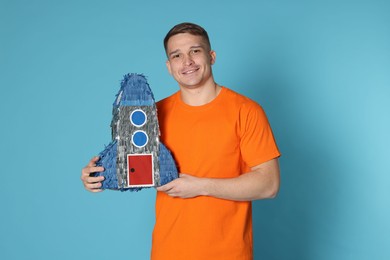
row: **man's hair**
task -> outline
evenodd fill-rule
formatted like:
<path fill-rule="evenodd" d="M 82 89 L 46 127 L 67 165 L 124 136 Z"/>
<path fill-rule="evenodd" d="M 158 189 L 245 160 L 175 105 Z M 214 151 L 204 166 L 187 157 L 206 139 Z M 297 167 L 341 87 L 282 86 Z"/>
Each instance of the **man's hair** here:
<path fill-rule="evenodd" d="M 166 52 L 167 50 L 167 45 L 170 38 L 175 35 L 182 33 L 188 33 L 192 35 L 201 36 L 206 43 L 209 49 L 211 50 L 211 46 L 209 38 L 207 33 L 205 29 L 200 26 L 196 24 L 185 22 L 186 23 L 181 23 L 174 26 L 167 34 L 164 39 L 164 47 Z"/>

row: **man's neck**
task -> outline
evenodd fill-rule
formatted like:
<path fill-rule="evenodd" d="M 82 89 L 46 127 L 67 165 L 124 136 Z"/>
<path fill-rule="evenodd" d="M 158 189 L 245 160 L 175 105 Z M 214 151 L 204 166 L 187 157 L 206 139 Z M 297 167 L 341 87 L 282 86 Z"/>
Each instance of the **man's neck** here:
<path fill-rule="evenodd" d="M 184 103 L 191 106 L 201 106 L 206 104 L 210 102 L 216 98 L 220 92 L 221 90 L 221 86 L 217 85 L 214 81 L 211 83 L 203 86 L 191 88 L 185 87 L 180 87 L 181 98 Z"/>

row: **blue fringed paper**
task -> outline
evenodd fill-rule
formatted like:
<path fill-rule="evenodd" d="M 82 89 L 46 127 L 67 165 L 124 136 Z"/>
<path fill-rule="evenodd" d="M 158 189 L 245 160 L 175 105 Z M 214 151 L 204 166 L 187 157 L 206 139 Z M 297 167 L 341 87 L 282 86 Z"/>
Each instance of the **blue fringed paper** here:
<path fill-rule="evenodd" d="M 102 188 L 105 189 L 138 191 L 147 187 L 155 187 L 163 185 L 178 177 L 178 173 L 175 162 L 169 150 L 159 141 L 159 129 L 156 106 L 153 94 L 144 75 L 130 73 L 125 75 L 121 83 L 121 86 L 113 104 L 113 116 L 111 124 L 112 134 L 112 140 L 99 155 L 100 158 L 96 165 L 104 167 L 104 171 L 95 173 L 94 176 L 104 176 L 105 180 L 102 183 Z"/>

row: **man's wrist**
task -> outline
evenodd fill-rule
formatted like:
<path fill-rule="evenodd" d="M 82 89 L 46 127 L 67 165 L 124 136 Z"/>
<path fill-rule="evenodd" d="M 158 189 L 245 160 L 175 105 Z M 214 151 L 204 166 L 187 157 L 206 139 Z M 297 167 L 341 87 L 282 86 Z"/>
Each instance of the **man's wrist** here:
<path fill-rule="evenodd" d="M 203 196 L 212 196 L 213 192 L 213 191 L 215 184 L 213 180 L 214 179 L 207 178 L 203 178 L 202 180 L 203 184 L 200 186 L 202 187 L 201 194 Z"/>

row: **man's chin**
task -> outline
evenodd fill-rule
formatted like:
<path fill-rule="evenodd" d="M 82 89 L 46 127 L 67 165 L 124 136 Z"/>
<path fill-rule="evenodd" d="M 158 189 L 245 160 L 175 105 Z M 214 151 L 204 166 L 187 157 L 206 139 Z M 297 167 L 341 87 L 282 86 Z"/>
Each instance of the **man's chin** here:
<path fill-rule="evenodd" d="M 180 86 L 184 88 L 191 89 L 195 89 L 201 86 L 200 82 L 198 81 L 188 81 L 186 82 L 180 82 Z"/>

